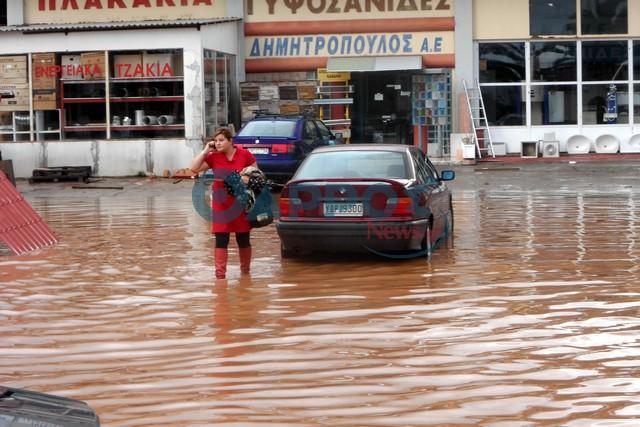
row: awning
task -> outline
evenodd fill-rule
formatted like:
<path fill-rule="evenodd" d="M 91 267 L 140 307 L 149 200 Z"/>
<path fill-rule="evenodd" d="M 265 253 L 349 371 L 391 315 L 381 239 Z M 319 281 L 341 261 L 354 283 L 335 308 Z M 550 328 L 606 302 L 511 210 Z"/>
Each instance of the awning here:
<path fill-rule="evenodd" d="M 332 57 L 328 58 L 327 67 L 327 71 L 337 72 L 348 71 L 354 72 L 363 71 L 382 71 L 405 70 L 417 70 L 422 69 L 422 56 L 389 56 L 387 57 Z"/>
<path fill-rule="evenodd" d="M 45 24 L 15 25 L 0 27 L 0 32 L 44 33 L 53 32 L 95 31 L 114 30 L 146 29 L 163 28 L 190 27 L 197 27 L 222 23 L 241 21 L 241 18 L 233 17 L 224 17 L 226 18 L 202 19 L 188 19 L 166 20 L 108 22 L 86 23 L 60 24 Z"/>

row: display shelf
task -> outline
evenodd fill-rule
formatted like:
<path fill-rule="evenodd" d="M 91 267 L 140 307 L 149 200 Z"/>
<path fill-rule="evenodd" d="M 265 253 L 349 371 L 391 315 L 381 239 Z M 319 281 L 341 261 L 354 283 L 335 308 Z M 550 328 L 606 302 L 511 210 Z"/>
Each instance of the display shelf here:
<path fill-rule="evenodd" d="M 181 130 L 184 135 L 184 98 L 183 77 L 174 76 L 172 77 L 135 78 L 117 78 L 106 80 L 92 80 L 62 79 L 60 83 L 61 105 L 63 112 L 63 131 L 71 133 L 87 132 L 86 138 L 92 133 L 109 131 L 121 137 L 124 133 L 141 134 L 148 136 L 176 136 Z M 140 118 L 163 117 L 172 117 L 170 124 L 143 124 Z M 107 103 L 110 117 L 107 117 Z M 151 134 L 157 131 L 157 135 Z"/>
<path fill-rule="evenodd" d="M 94 103 L 104 103 L 107 99 L 103 97 L 97 98 L 98 97 L 94 98 L 62 98 L 64 104 L 75 104 Z"/>
<path fill-rule="evenodd" d="M 114 103 L 140 102 L 182 102 L 185 98 L 181 96 L 156 96 L 154 97 L 111 97 L 110 101 Z"/>
<path fill-rule="evenodd" d="M 64 126 L 63 129 L 66 132 L 80 131 L 83 132 L 98 132 L 105 131 L 106 129 L 106 125 L 98 124 L 100 125 L 73 126 Z"/>
<path fill-rule="evenodd" d="M 184 129 L 184 124 L 173 124 L 171 125 L 145 125 L 141 126 L 133 125 L 111 125 L 111 131 L 129 131 L 162 130 L 164 129 L 169 130 L 179 130 Z"/>

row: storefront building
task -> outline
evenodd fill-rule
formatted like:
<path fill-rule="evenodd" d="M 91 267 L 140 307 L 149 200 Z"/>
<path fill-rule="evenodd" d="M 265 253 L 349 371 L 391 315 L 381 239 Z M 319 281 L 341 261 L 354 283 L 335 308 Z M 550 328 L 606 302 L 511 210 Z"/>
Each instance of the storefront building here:
<path fill-rule="evenodd" d="M 95 176 L 120 176 L 163 173 L 185 167 L 202 146 L 202 139 L 220 125 L 239 123 L 238 82 L 243 79 L 242 5 L 233 0 L 224 1 L 204 0 L 174 1 L 124 0 L 114 1 L 88 0 L 29 0 L 22 2 L 5 2 L 4 26 L 0 26 L 0 151 L 4 158 L 13 160 L 16 177 L 28 177 L 36 167 L 91 165 Z"/>
<path fill-rule="evenodd" d="M 479 80 L 494 140 L 505 142 L 509 153 L 521 152 L 521 142 L 551 139 L 558 141 L 560 152 L 579 153 L 640 152 L 640 2 L 628 0 L 568 0 L 564 1 L 534 0 L 483 0 L 473 2 L 474 74 Z"/>
<path fill-rule="evenodd" d="M 453 0 L 391 1 L 386 0 L 278 2 L 261 0 L 247 0 L 245 14 L 245 57 L 246 81 L 241 84 L 242 121 L 249 120 L 255 111 L 292 114 L 308 112 L 318 114 L 332 129 L 342 132 L 349 143 L 375 142 L 417 144 L 434 156 L 449 156 L 449 141 L 452 128 L 452 71 L 455 65 L 454 50 L 455 9 Z"/>
<path fill-rule="evenodd" d="M 185 167 L 200 147 L 203 138 L 219 125 L 232 124 L 239 127 L 258 111 L 282 114 L 310 113 L 319 116 L 350 143 L 379 142 L 418 145 L 434 159 L 462 161 L 462 141 L 470 136 L 470 114 L 462 85 L 480 86 L 494 143 L 502 142 L 508 155 L 522 152 L 522 141 L 557 140 L 560 152 L 640 152 L 640 3 L 627 0 L 307 0 L 303 1 L 261 0 L 40 0 L 0 3 L 0 151 L 5 159 L 13 159 L 17 177 L 28 177 L 37 166 L 91 165 L 96 176 L 157 175 Z"/>
<path fill-rule="evenodd" d="M 247 81 L 242 84 L 243 121 L 255 110 L 278 112 L 314 111 L 347 135 L 351 143 L 366 142 L 415 143 L 425 149 L 431 157 L 461 161 L 462 140 L 471 136 L 470 115 L 463 86 L 480 87 L 493 141 L 503 143 L 505 154 L 521 154 L 524 143 L 553 140 L 561 153 L 640 152 L 640 3 L 627 0 L 541 0 L 325 1 L 287 2 L 248 0 L 245 15 Z"/>

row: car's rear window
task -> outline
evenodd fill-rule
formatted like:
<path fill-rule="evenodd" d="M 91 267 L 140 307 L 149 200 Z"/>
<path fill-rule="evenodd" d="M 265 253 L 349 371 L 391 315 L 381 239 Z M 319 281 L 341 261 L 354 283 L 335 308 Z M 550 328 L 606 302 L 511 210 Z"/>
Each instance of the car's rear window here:
<path fill-rule="evenodd" d="M 239 132 L 237 136 L 262 137 L 293 137 L 295 129 L 296 121 L 259 120 L 248 122 Z"/>
<path fill-rule="evenodd" d="M 379 151 L 344 151 L 315 152 L 311 154 L 296 173 L 295 179 L 340 178 L 351 178 L 356 177 L 375 178 L 408 179 L 410 174 L 405 159 L 405 155 L 399 152 Z"/>

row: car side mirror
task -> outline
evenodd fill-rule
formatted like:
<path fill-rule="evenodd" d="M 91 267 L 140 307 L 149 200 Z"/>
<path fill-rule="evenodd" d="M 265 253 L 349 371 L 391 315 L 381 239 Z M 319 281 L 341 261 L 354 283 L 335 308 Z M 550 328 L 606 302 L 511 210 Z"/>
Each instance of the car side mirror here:
<path fill-rule="evenodd" d="M 451 170 L 445 170 L 441 172 L 441 181 L 451 181 L 455 179 L 455 171 Z"/>

